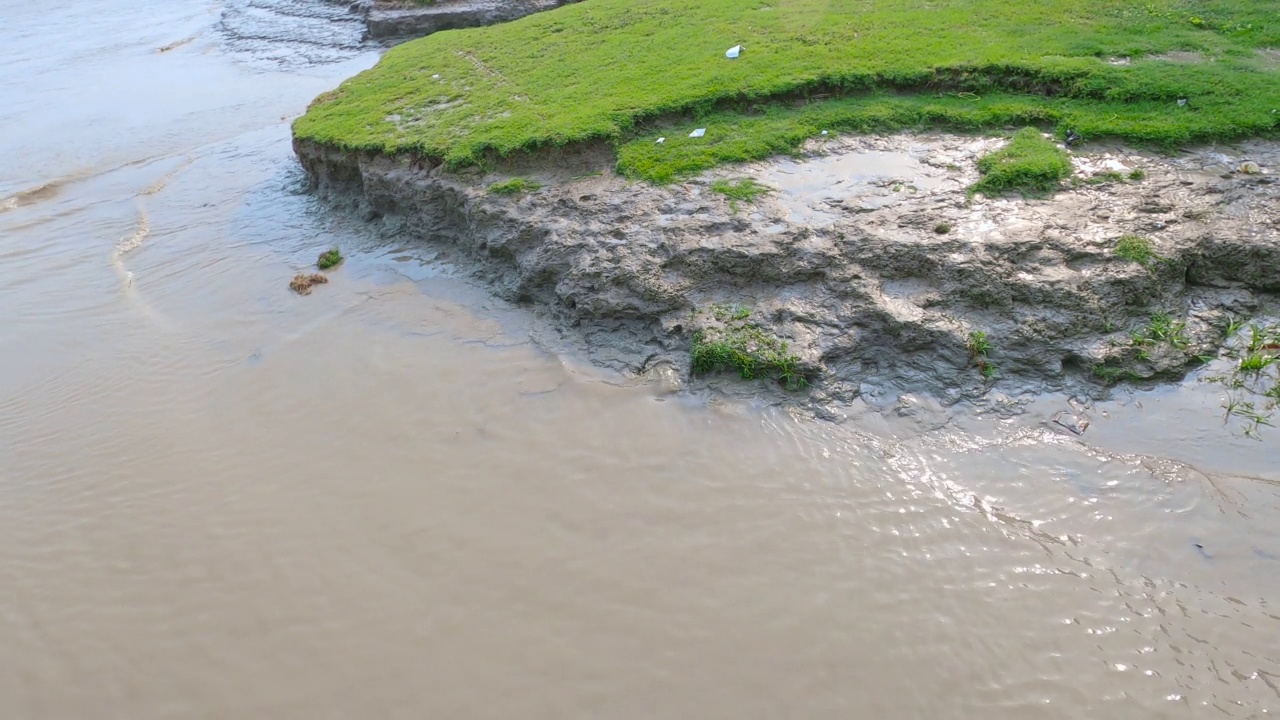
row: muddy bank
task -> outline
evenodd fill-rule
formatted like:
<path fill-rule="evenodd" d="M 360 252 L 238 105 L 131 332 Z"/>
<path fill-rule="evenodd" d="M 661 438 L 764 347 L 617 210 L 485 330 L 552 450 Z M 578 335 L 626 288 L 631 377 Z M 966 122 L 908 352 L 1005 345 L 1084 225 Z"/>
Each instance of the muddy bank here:
<path fill-rule="evenodd" d="M 392 233 L 446 246 L 480 263 L 478 272 L 502 297 L 538 308 L 585 344 L 595 361 L 627 371 L 689 376 L 691 346 L 698 331 L 745 323 L 784 340 L 810 385 L 798 395 L 822 409 L 893 387 L 929 393 L 948 403 L 1032 392 L 1064 392 L 1101 398 L 1113 383 L 1178 379 L 1221 346 L 1230 318 L 1253 317 L 1267 310 L 1280 290 L 1280 187 L 1271 173 L 1280 165 L 1280 144 L 1259 141 L 1162 157 L 1120 148 L 1088 148 L 1075 152 L 1076 183 L 1048 199 L 966 197 L 977 157 L 999 146 L 1001 140 L 934 134 L 834 139 L 810 144 L 803 156 L 725 169 L 682 184 L 657 188 L 609 175 L 606 151 L 566 154 L 492 174 L 454 174 L 404 158 L 360 156 L 299 143 L 294 148 L 319 188 Z M 754 202 L 733 202 L 711 190 L 716 178 L 754 178 L 772 189 Z M 491 184 L 517 175 L 543 183 L 540 190 L 509 196 L 488 191 Z M 1126 236 L 1147 242 L 1149 257 L 1128 260 L 1118 247 Z M 1171 324 L 1177 333 L 1142 340 L 1154 322 Z M 1258 163 L 1260 172 L 1240 172 L 1244 162 Z M 786 394 L 761 382 L 754 390 Z"/>
<path fill-rule="evenodd" d="M 350 9 L 364 18 L 369 38 L 381 40 L 406 40 L 446 30 L 485 26 L 513 20 L 538 12 L 555 8 L 578 0 L 435 0 L 429 4 L 421 5 L 411 0 L 355 0 Z"/>

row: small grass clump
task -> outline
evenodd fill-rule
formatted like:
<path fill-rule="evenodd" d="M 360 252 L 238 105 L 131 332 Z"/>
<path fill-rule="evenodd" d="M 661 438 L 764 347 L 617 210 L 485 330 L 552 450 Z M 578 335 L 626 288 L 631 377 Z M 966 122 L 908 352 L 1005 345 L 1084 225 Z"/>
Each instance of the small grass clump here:
<path fill-rule="evenodd" d="M 1130 181 L 1137 182 L 1144 180 L 1146 177 L 1146 171 L 1140 168 L 1135 168 L 1128 173 L 1127 177 Z"/>
<path fill-rule="evenodd" d="M 1150 240 L 1135 234 L 1125 234 L 1118 240 L 1114 250 L 1116 256 L 1128 261 L 1137 263 L 1144 266 L 1150 266 L 1157 258 Z"/>
<path fill-rule="evenodd" d="M 390 49 L 376 66 L 317 99 L 293 127 L 297 140 L 352 151 L 410 155 L 442 162 L 450 168 L 482 165 L 493 158 L 571 144 L 604 142 L 618 151 L 617 170 L 631 177 L 664 183 L 710 167 L 793 151 L 822 132 L 865 132 L 937 127 L 986 132 L 1030 125 L 1092 139 L 1113 137 L 1164 148 L 1271 133 L 1277 130 L 1280 77 L 1258 51 L 1280 46 L 1275 0 L 1042 0 L 1032 3 L 1001 0 L 697 0 L 589 0 L 490 27 L 436 33 Z M 1205 62 L 1176 62 L 1166 54 L 1192 48 Z M 736 43 L 747 48 L 737 60 L 727 60 L 723 50 Z M 1108 57 L 1131 57 L 1127 65 L 1108 64 Z M 687 137 L 693 128 L 706 128 L 705 137 Z"/>
<path fill-rule="evenodd" d="M 971 359 L 975 362 L 982 375 L 988 379 L 994 377 L 996 373 L 996 366 L 989 361 L 989 354 L 995 350 L 994 346 L 985 332 L 976 330 L 969 333 L 966 343 Z"/>
<path fill-rule="evenodd" d="M 1280 409 L 1280 324 L 1270 325 L 1251 324 L 1246 329 L 1244 321 L 1232 318 L 1226 328 L 1226 356 L 1235 358 L 1237 362 L 1229 372 L 1209 377 L 1208 381 L 1223 384 L 1225 395 L 1223 406 L 1226 423 L 1235 420 L 1243 424 L 1244 435 L 1258 438 L 1262 427 L 1271 425 L 1276 412 Z"/>
<path fill-rule="evenodd" d="M 801 390 L 809 384 L 801 369 L 799 357 L 789 352 L 789 344 L 755 325 L 738 322 L 732 322 L 723 326 L 700 330 L 694 334 L 691 352 L 691 365 L 694 376 L 729 370 L 737 372 L 742 379 L 773 378 L 790 391 Z"/>
<path fill-rule="evenodd" d="M 543 187 L 541 183 L 522 177 L 515 177 L 506 181 L 494 183 L 488 186 L 488 191 L 496 195 L 513 196 L 537 191 Z"/>
<path fill-rule="evenodd" d="M 340 264 L 344 259 L 339 249 L 335 247 L 320 254 L 316 264 L 319 270 L 326 271 Z"/>
<path fill-rule="evenodd" d="M 949 234 L 952 230 L 952 226 L 946 222 L 941 222 L 934 226 L 934 233 L 941 235 Z"/>
<path fill-rule="evenodd" d="M 730 207 L 735 214 L 738 210 L 740 201 L 754 203 L 760 196 L 772 192 L 770 188 L 750 178 L 745 178 L 732 182 L 725 179 L 719 179 L 714 181 L 711 186 L 711 191 L 725 196 L 729 199 Z"/>
<path fill-rule="evenodd" d="M 1068 154 L 1034 128 L 1029 127 L 1017 132 L 1006 147 L 979 158 L 977 165 L 982 177 L 970 192 L 992 195 L 1010 192 L 1017 192 L 1029 196 L 1043 196 L 1055 190 L 1063 180 L 1070 176 L 1072 169 Z"/>
<path fill-rule="evenodd" d="M 321 273 L 298 273 L 292 279 L 289 286 L 291 290 L 300 295 L 308 295 L 312 293 L 312 288 L 316 285 L 324 284 L 329 282 L 328 277 Z"/>
<path fill-rule="evenodd" d="M 726 323 L 745 320 L 749 318 L 751 314 L 750 308 L 740 305 L 721 303 L 717 303 L 711 306 L 711 314 L 719 322 Z"/>
<path fill-rule="evenodd" d="M 1170 315 L 1164 312 L 1155 312 L 1150 318 L 1147 324 L 1131 334 L 1131 339 L 1136 346 L 1166 343 L 1179 350 L 1184 350 L 1189 346 L 1190 341 L 1186 333 L 1186 323 L 1174 320 Z"/>

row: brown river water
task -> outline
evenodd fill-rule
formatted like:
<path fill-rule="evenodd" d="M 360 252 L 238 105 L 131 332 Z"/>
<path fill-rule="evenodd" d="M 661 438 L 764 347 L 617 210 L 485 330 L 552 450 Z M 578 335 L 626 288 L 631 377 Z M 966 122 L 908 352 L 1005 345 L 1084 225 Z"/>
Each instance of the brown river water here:
<path fill-rule="evenodd" d="M 290 150 L 288 124 L 315 95 L 377 60 L 350 15 L 318 0 L 124 0 L 4 2 L 0 80 L 0 718 L 1082 718 L 1274 717 L 1280 709 L 1280 434 L 1250 440 L 1222 426 L 1216 391 L 1193 379 L 1180 389 L 1129 393 L 1087 410 L 1093 425 L 1080 438 L 1048 422 L 1068 400 L 1041 397 L 1018 417 L 981 416 L 873 391 L 837 425 L 738 396 L 700 390 L 675 394 L 592 367 L 542 342 L 533 315 L 495 300 L 424 242 L 382 240 L 310 196 Z M 308 298 L 289 293 L 287 279 L 336 244 L 350 259 Z"/>

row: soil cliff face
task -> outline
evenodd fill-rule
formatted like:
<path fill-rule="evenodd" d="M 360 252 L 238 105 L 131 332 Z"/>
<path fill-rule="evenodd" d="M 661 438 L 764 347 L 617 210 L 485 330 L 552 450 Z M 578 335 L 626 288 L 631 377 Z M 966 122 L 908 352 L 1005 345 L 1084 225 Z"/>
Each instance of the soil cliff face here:
<path fill-rule="evenodd" d="M 578 0 L 439 0 L 426 4 L 420 4 L 406 0 L 357 0 L 350 8 L 365 17 L 369 37 L 381 40 L 407 40 L 445 30 L 485 26 L 517 19 L 534 13 L 552 9 Z"/>
<path fill-rule="evenodd" d="M 689 377 L 689 350 L 698 331 L 743 323 L 780 338 L 798 358 L 809 386 L 798 395 L 819 410 L 891 387 L 927 392 L 946 402 L 1028 391 L 1058 391 L 1100 396 L 1111 382 L 1177 378 L 1221 346 L 1229 320 L 1266 314 L 1280 289 L 1280 185 L 1269 171 L 1280 166 L 1280 144 L 1258 141 L 1230 149 L 1200 149 L 1168 159 L 1118 148 L 1076 152 L 1077 183 L 1046 199 L 966 197 L 976 158 L 1002 141 L 946 135 L 900 135 L 835 139 L 810 145 L 803 156 L 725 169 L 682 184 L 660 187 L 632 183 L 599 170 L 609 165 L 604 151 L 546 156 L 492 175 L 452 174 L 412 159 L 352 154 L 299 141 L 295 150 L 317 186 L 330 197 L 353 204 L 387 232 L 453 248 L 475 263 L 476 272 L 504 298 L 539 307 L 569 334 L 582 338 L 596 362 L 634 372 L 663 371 Z M 734 202 L 711 190 L 714 179 L 751 177 L 772 189 L 754 202 Z M 490 183 L 516 175 L 536 179 L 546 187 L 512 197 L 488 191 Z"/>

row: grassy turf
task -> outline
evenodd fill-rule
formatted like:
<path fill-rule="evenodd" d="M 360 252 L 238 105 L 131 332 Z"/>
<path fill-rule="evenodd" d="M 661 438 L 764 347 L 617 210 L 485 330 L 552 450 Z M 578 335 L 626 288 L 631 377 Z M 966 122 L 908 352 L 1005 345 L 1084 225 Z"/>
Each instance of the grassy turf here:
<path fill-rule="evenodd" d="M 992 195 L 1016 190 L 1026 195 L 1041 195 L 1052 191 L 1073 172 L 1068 154 L 1052 142 L 1046 139 L 1035 128 L 1025 128 L 1017 133 L 1004 148 L 979 158 L 977 165 L 982 177 L 971 191 Z"/>
<path fill-rule="evenodd" d="M 1108 135 L 1157 146 L 1270 133 L 1280 127 L 1280 69 L 1258 50 L 1280 46 L 1280 16 L 1273 0 L 838 0 L 588 0 L 503 25 L 437 34 L 391 49 L 378 65 L 323 96 L 294 125 L 298 137 L 348 149 L 415 153 L 462 166 L 538 147 L 604 139 L 618 147 L 619 169 L 635 177 L 664 182 L 725 162 L 756 159 L 792 149 L 822 130 L 866 131 L 935 126 L 977 130 L 1029 125 L 1073 130 L 1088 139 Z M 1200 61 L 1157 57 L 1172 50 L 1200 52 Z M 727 60 L 722 53 L 736 43 L 746 47 L 739 60 Z M 703 138 L 686 137 L 693 127 L 707 127 Z"/>

